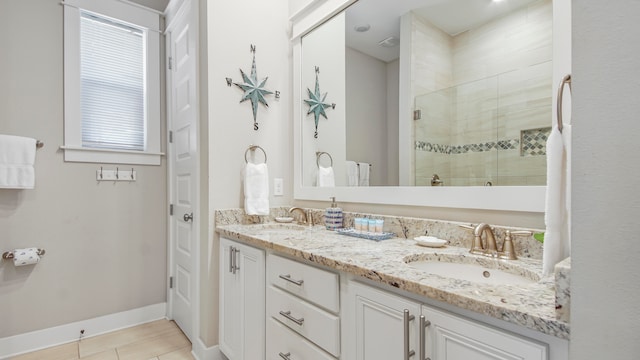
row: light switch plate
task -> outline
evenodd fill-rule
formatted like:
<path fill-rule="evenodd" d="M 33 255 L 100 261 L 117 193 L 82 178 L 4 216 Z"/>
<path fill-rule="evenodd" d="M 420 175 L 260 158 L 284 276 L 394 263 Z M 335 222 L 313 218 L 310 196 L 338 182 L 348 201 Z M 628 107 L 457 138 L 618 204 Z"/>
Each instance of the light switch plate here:
<path fill-rule="evenodd" d="M 283 196 L 283 179 L 281 178 L 274 178 L 273 184 L 274 188 L 274 196 Z"/>

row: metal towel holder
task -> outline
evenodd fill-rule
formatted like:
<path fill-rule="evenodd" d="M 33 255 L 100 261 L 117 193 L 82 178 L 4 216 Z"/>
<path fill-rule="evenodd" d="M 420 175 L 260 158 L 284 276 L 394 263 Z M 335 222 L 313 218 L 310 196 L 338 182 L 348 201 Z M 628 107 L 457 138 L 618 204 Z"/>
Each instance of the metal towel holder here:
<path fill-rule="evenodd" d="M 330 161 L 330 166 L 333 167 L 333 160 L 330 154 L 326 152 L 322 152 L 318 151 L 317 153 L 316 151 L 316 162 L 319 169 L 320 165 L 320 158 L 322 155 L 326 155 L 329 157 Z"/>
<path fill-rule="evenodd" d="M 571 87 L 571 76 L 572 75 L 568 74 L 564 76 L 559 85 L 558 93 L 557 98 L 557 124 L 558 130 L 562 133 L 563 128 L 562 111 L 563 95 L 565 84 L 568 84 L 570 94 L 572 90 Z"/>
<path fill-rule="evenodd" d="M 247 153 L 248 155 L 249 151 L 256 151 L 254 150 L 259 149 L 263 152 L 264 156 L 264 162 L 266 165 L 267 161 L 267 155 L 265 150 L 261 147 L 257 145 L 250 145 L 245 152 L 244 156 L 245 160 L 245 163 L 248 163 Z"/>
<path fill-rule="evenodd" d="M 14 258 L 14 251 L 6 251 L 8 252 L 4 252 L 2 256 L 2 259 L 9 260 Z M 43 249 L 37 249 L 37 254 L 40 256 L 44 255 L 46 251 Z"/>

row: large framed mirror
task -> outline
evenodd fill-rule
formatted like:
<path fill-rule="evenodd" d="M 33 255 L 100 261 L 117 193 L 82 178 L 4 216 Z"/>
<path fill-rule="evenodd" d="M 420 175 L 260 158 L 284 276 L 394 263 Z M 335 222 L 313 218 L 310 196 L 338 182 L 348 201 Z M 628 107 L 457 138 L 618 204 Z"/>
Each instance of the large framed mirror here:
<path fill-rule="evenodd" d="M 551 0 L 505 0 L 501 2 L 469 0 L 408 0 L 400 2 L 381 0 L 327 1 L 336 7 L 315 23 L 307 22 L 307 29 L 294 36 L 295 183 L 294 195 L 297 199 L 324 200 L 329 196 L 339 196 L 343 201 L 543 212 L 546 169 L 545 141 L 552 122 L 552 37 L 553 12 Z M 315 119 L 304 102 L 317 83 L 327 103 L 334 103 L 318 121 L 318 137 L 314 138 Z M 335 188 L 319 187 L 318 169 L 332 165 Z"/>

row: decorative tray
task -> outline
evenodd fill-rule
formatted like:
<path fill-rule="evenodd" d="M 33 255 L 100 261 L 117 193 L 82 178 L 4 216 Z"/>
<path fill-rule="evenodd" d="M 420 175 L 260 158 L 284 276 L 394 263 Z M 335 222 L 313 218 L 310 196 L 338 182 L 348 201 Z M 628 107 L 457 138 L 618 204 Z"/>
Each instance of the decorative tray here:
<path fill-rule="evenodd" d="M 395 233 L 384 232 L 380 233 L 365 231 L 360 231 L 353 228 L 344 228 L 342 229 L 336 229 L 335 231 L 340 234 L 355 237 L 361 238 L 378 241 L 385 240 L 396 237 Z"/>

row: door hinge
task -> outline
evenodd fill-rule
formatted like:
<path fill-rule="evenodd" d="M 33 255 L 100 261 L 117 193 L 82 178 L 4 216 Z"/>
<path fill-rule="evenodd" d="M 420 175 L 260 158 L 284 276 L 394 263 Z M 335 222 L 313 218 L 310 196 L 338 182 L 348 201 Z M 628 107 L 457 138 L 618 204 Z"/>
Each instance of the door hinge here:
<path fill-rule="evenodd" d="M 420 120 L 421 118 L 421 111 L 419 108 L 418 110 L 414 110 L 413 115 L 413 120 Z"/>
<path fill-rule="evenodd" d="M 173 131 L 169 131 L 169 143 L 173 143 Z"/>
<path fill-rule="evenodd" d="M 169 57 L 168 60 L 168 69 L 171 70 L 172 70 L 173 65 L 172 62 L 172 57 Z"/>
<path fill-rule="evenodd" d="M 173 287 L 173 279 L 172 275 L 169 279 L 169 288 L 172 289 Z"/>
<path fill-rule="evenodd" d="M 169 209 L 169 214 L 172 215 L 173 215 L 173 213 L 174 209 L 173 211 L 174 205 L 172 204 L 170 204 Z"/>

